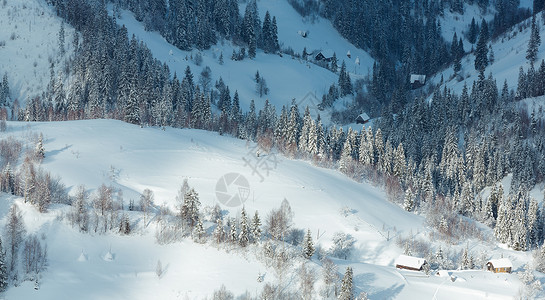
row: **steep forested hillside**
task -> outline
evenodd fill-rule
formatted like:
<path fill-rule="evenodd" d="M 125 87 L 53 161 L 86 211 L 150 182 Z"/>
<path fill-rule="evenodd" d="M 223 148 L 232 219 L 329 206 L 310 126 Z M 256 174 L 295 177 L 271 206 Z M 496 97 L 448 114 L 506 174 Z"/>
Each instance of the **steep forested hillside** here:
<path fill-rule="evenodd" d="M 112 0 L 3 0 L 0 15 L 7 29 L 0 33 L 0 189 L 3 232 L 0 236 L 0 291 L 11 297 L 28 298 L 34 292 L 52 299 L 62 292 L 62 279 L 73 278 L 67 295 L 76 295 L 86 281 L 99 287 L 86 298 L 135 295 L 196 298 L 233 299 L 232 290 L 243 299 L 332 298 L 391 298 L 436 297 L 449 291 L 448 297 L 540 297 L 545 279 L 545 110 L 545 49 L 542 45 L 544 0 L 426 0 L 404 1 L 348 0 L 194 0 Z M 394 265 L 399 253 L 427 260 L 420 273 L 398 270 Z M 514 274 L 491 275 L 484 270 L 491 258 L 511 258 Z M 221 197 L 234 192 L 236 206 Z M 186 269 L 199 269 L 205 267 L 192 279 Z M 180 252 L 199 259 L 176 259 Z M 353 124 L 361 113 L 367 124 Z M 249 283 L 232 280 L 240 273 Z M 142 258 L 136 248 L 146 249 Z"/>

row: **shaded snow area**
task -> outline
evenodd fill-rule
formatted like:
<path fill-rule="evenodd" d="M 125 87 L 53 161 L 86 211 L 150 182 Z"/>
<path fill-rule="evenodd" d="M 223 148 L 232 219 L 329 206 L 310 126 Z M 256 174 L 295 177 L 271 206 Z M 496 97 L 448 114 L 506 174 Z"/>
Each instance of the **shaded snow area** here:
<path fill-rule="evenodd" d="M 269 163 L 269 172 L 255 173 L 247 163 L 255 153 L 254 144 L 201 130 L 143 128 L 117 121 L 104 120 L 40 123 L 8 122 L 8 131 L 0 134 L 1 138 L 12 136 L 23 141 L 42 132 L 46 157 L 40 166 L 63 180 L 72 195 L 79 184 L 85 184 L 92 199 L 97 188 L 102 183 L 123 190 L 124 210 L 134 231 L 129 235 L 121 235 L 115 230 L 104 233 L 83 233 L 72 227 L 66 217 L 72 207 L 55 203 L 43 215 L 21 199 L 3 196 L 0 207 L 0 226 L 4 226 L 10 204 L 15 201 L 22 212 L 27 231 L 45 239 L 48 249 L 49 263 L 41 278 L 38 291 L 34 289 L 34 282 L 26 281 L 17 287 L 10 287 L 5 294 L 6 299 L 201 299 L 208 297 L 223 284 L 237 296 L 246 293 L 253 297 L 260 295 L 264 285 L 281 283 L 282 288 L 296 292 L 300 286 L 298 271 L 303 261 L 316 276 L 314 300 L 320 298 L 318 293 L 324 286 L 319 253 L 331 248 L 337 231 L 351 236 L 354 241 L 353 251 L 344 259 L 331 257 L 341 277 L 348 266 L 353 268 L 355 293 L 366 291 L 372 299 L 463 299 L 510 299 L 519 292 L 520 282 L 516 274 L 495 274 L 483 271 L 444 271 L 439 275 L 395 269 L 394 261 L 403 251 L 396 241 L 401 236 L 427 240 L 436 245 L 423 218 L 387 201 L 384 192 L 367 184 L 354 182 L 337 171 L 315 167 L 304 161 L 292 160 L 275 153 L 260 153 Z M 281 273 L 264 258 L 263 245 L 217 247 L 210 236 L 202 245 L 189 238 L 160 246 L 154 237 L 158 229 L 158 211 L 161 204 L 176 210 L 176 194 L 185 177 L 199 195 L 202 211 L 218 203 L 228 217 L 240 218 L 241 206 L 229 207 L 220 203 L 216 195 L 218 180 L 228 173 L 237 173 L 248 180 L 249 189 L 244 207 L 251 217 L 257 209 L 263 221 L 271 210 L 279 208 L 284 199 L 290 204 L 293 214 L 294 228 L 309 229 L 318 251 L 309 261 L 296 254 Z M 499 248 L 494 245 L 471 241 L 472 248 L 486 253 L 486 259 L 508 257 L 512 260 L 515 272 L 521 272 L 523 262 L 529 259 L 527 254 Z M 144 189 L 153 190 L 155 198 L 151 216 L 146 220 L 142 212 L 128 211 L 127 204 L 132 198 L 137 204 Z M 214 230 L 215 224 L 206 220 L 204 226 L 209 235 Z M 301 247 L 285 246 L 294 252 L 301 253 Z M 450 246 L 443 244 L 446 251 Z"/>
<path fill-rule="evenodd" d="M 155 58 L 168 65 L 172 74 L 176 73 L 179 78 L 183 76 L 185 70 L 188 65 L 197 80 L 200 73 L 207 65 L 212 69 L 212 83 L 221 77 L 229 87 L 232 94 L 238 90 L 242 109 L 247 112 L 251 99 L 255 100 L 256 109 L 261 109 L 267 99 L 280 110 L 283 105 L 290 105 L 294 99 L 301 107 L 309 106 L 314 117 L 318 114 L 317 106 L 321 101 L 322 95 L 327 93 L 330 86 L 338 81 L 338 75 L 313 63 L 286 55 L 267 54 L 258 49 L 256 57 L 252 59 L 246 58 L 241 61 L 230 60 L 233 50 L 239 51 L 239 47 L 233 45 L 228 41 L 221 41 L 207 50 L 183 51 L 170 44 L 157 32 L 145 32 L 144 25 L 136 20 L 131 12 L 122 9 L 117 24 L 126 26 L 130 37 L 133 35 L 148 46 Z M 357 48 L 340 36 L 328 20 L 318 18 L 315 22 L 305 21 L 291 6 L 286 0 L 258 2 L 258 10 L 262 21 L 267 10 L 277 18 L 279 43 L 283 49 L 291 47 L 295 52 L 301 54 L 304 48 L 310 53 L 316 50 L 333 51 L 337 54 L 339 67 L 345 61 L 353 79 L 366 76 L 371 72 L 374 61 L 367 52 Z M 255 88 L 255 75 L 257 71 L 265 80 L 270 93 L 260 97 Z M 194 58 L 199 52 L 202 57 L 202 63 L 196 64 Z M 305 39 L 298 31 L 308 31 L 308 35 Z M 219 55 L 223 55 L 224 64 L 219 63 Z M 345 56 L 349 51 L 351 59 Z M 242 14 L 245 6 L 241 3 Z M 322 118 L 328 114 L 322 113 Z M 114 12 L 111 6 L 110 13 Z"/>
<path fill-rule="evenodd" d="M 21 103 L 25 103 L 31 98 L 42 95 L 50 81 L 51 73 L 51 65 L 53 64 L 56 79 L 65 65 L 66 60 L 73 52 L 73 29 L 68 25 L 64 24 L 64 46 L 65 54 L 61 56 L 59 34 L 62 21 L 55 14 L 53 8 L 47 5 L 46 1 L 12 0 L 4 0 L 0 4 L 0 77 L 7 73 L 12 99 L 17 99 Z"/>

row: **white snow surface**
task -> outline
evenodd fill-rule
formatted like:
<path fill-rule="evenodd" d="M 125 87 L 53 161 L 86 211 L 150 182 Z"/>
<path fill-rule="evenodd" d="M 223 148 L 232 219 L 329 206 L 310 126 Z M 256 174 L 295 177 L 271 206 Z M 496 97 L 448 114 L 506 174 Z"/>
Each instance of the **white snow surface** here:
<path fill-rule="evenodd" d="M 527 24 L 526 28 L 519 30 L 521 24 L 515 25 L 512 30 L 496 39 L 488 43 L 492 45 L 495 61 L 485 68 L 485 77 L 492 73 L 500 91 L 506 81 L 510 89 L 516 89 L 518 84 L 518 76 L 520 67 L 527 71 L 531 64 L 526 60 L 526 55 L 531 29 L 531 19 L 521 22 Z M 430 78 L 430 82 L 439 83 L 441 76 L 443 76 L 446 86 L 460 95 L 465 82 L 470 89 L 473 82 L 478 80 L 478 72 L 474 69 L 475 54 L 471 53 L 462 58 L 462 69 L 459 73 L 460 79 L 454 77 L 452 65 Z M 538 53 L 534 69 L 538 69 L 542 60 L 545 59 L 545 47 L 543 41 L 538 49 Z M 541 12 L 536 15 L 536 22 L 540 27 L 540 35 L 544 37 L 545 31 L 545 26 L 543 26 L 543 13 Z M 465 50 L 469 52 L 471 45 L 464 41 Z"/>
<path fill-rule="evenodd" d="M 418 272 L 407 273 L 395 269 L 394 261 L 402 252 L 394 241 L 399 234 L 425 237 L 429 232 L 422 217 L 406 212 L 400 207 L 387 201 L 384 192 L 367 184 L 357 183 L 336 171 L 316 167 L 307 162 L 288 159 L 276 154 L 278 162 L 262 180 L 242 161 L 254 154 L 253 144 L 201 130 L 143 128 L 113 120 L 90 120 L 86 121 L 39 123 L 8 122 L 8 132 L 0 134 L 3 139 L 9 135 L 27 141 L 38 133 L 43 133 L 46 152 L 42 167 L 61 178 L 71 191 L 80 183 L 93 190 L 103 183 L 123 189 L 125 204 L 132 198 L 138 203 L 139 194 L 147 187 L 155 193 L 155 204 L 175 208 L 175 195 L 185 177 L 191 186 L 196 188 L 203 206 L 216 205 L 215 186 L 219 178 L 228 172 L 237 172 L 249 180 L 251 193 L 244 205 L 250 216 L 257 209 L 263 219 L 271 209 L 278 208 L 283 199 L 288 200 L 294 213 L 294 227 L 311 230 L 316 244 L 328 249 L 334 232 L 340 231 L 351 235 L 356 239 L 355 250 L 350 260 L 334 260 L 342 274 L 346 266 L 353 266 L 355 291 L 366 291 L 374 299 L 412 299 L 416 297 L 450 299 L 469 296 L 473 299 L 513 297 L 519 289 L 520 281 L 515 274 L 493 274 L 481 271 L 455 271 L 460 280 L 452 281 Z M 168 245 L 158 245 L 155 241 L 156 222 L 152 220 L 144 230 L 140 212 L 128 212 L 132 224 L 141 226 L 131 236 L 109 233 L 104 235 L 80 233 L 60 217 L 68 212 L 69 207 L 56 204 L 45 214 L 38 213 L 35 208 L 12 197 L 3 196 L 0 214 L 6 216 L 10 204 L 15 201 L 22 210 L 28 232 L 46 236 L 49 258 L 49 265 L 36 292 L 33 282 L 25 282 L 18 287 L 11 287 L 6 293 L 6 299 L 56 299 L 60 297 L 84 299 L 204 299 L 223 284 L 237 296 L 247 291 L 252 295 L 260 292 L 265 282 L 276 282 L 276 272 L 256 258 L 254 247 L 244 251 L 219 250 L 211 244 L 197 244 L 188 239 Z M 528 256 L 496 248 L 489 254 L 514 258 L 516 271 Z M 221 207 L 234 216 L 239 215 L 241 207 Z M 154 271 L 159 260 L 163 265 L 163 273 L 159 278 Z M 294 272 L 300 264 L 296 259 L 290 270 Z M 313 258 L 309 266 L 316 268 L 319 261 Z M 296 280 L 291 282 L 289 288 L 299 289 Z M 317 291 L 322 283 L 320 278 L 315 285 Z M 255 279 L 264 274 L 264 283 Z"/>
<path fill-rule="evenodd" d="M 65 23 L 65 55 L 61 57 L 59 47 L 59 32 L 62 20 L 56 16 L 52 7 L 48 6 L 44 0 L 6 0 L 0 3 L 0 43 L 6 46 L 0 46 L 0 78 L 7 73 L 12 99 L 17 99 L 22 105 L 31 98 L 42 95 L 48 85 L 50 77 L 50 65 L 54 63 L 55 79 L 67 59 L 73 52 L 72 42 L 73 38 L 73 28 Z"/>

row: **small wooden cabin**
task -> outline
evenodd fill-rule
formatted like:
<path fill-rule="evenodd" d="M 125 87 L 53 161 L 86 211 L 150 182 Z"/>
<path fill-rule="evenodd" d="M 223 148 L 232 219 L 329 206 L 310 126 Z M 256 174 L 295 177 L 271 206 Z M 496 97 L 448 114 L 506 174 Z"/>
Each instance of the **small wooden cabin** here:
<path fill-rule="evenodd" d="M 487 262 L 486 266 L 488 271 L 491 271 L 495 273 L 511 273 L 512 269 L 512 265 L 511 261 L 507 258 L 502 258 L 498 259 L 493 259 Z"/>
<path fill-rule="evenodd" d="M 314 57 L 316 61 L 324 61 L 329 62 L 332 60 L 334 52 L 332 50 L 328 49 L 326 50 L 321 50 L 316 53 L 315 53 Z"/>
<path fill-rule="evenodd" d="M 416 74 L 412 74 L 411 73 L 410 78 L 411 89 L 416 89 L 421 87 L 425 85 L 426 81 L 426 75 Z"/>
<path fill-rule="evenodd" d="M 367 124 L 365 123 L 369 122 L 370 118 L 369 117 L 366 113 L 363 113 L 359 115 L 358 116 L 356 119 L 356 123 L 359 124 Z"/>
<path fill-rule="evenodd" d="M 428 264 L 424 258 L 414 257 L 405 255 L 401 255 L 396 259 L 395 264 L 396 268 L 401 269 L 416 271 L 422 271 L 424 266 L 424 265 Z"/>

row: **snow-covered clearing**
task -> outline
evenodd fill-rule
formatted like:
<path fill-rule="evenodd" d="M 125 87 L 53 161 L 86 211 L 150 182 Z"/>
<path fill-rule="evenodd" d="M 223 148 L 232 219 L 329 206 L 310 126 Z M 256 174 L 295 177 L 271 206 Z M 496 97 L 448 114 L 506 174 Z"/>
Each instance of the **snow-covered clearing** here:
<path fill-rule="evenodd" d="M 476 299 L 501 295 L 514 296 L 520 284 L 516 275 L 496 275 L 484 272 L 459 272 L 456 276 L 465 280 L 448 281 L 434 276 L 424 277 L 420 272 L 399 273 L 392 263 L 402 251 L 395 243 L 395 234 L 426 236 L 428 231 L 422 217 L 404 211 L 399 207 L 385 200 L 384 192 L 377 188 L 352 181 L 336 171 L 315 167 L 304 161 L 292 160 L 273 153 L 263 155 L 274 156 L 277 162 L 262 179 L 243 161 L 254 155 L 253 144 L 201 130 L 143 128 L 118 121 L 102 120 L 71 122 L 31 123 L 8 122 L 8 131 L 0 136 L 12 135 L 25 141 L 36 133 L 43 133 L 46 156 L 41 167 L 60 177 L 72 192 L 79 183 L 95 190 L 102 182 L 123 189 L 125 204 L 131 199 L 138 201 L 139 194 L 147 187 L 155 193 L 155 204 L 174 208 L 176 192 L 185 177 L 198 192 L 203 206 L 218 204 L 215 192 L 217 180 L 226 173 L 236 172 L 247 178 L 250 184 L 250 198 L 243 204 L 250 215 L 257 209 L 263 218 L 271 209 L 279 207 L 282 200 L 287 198 L 293 210 L 295 227 L 312 230 L 316 244 L 326 249 L 330 247 L 333 233 L 340 231 L 351 235 L 357 240 L 351 260 L 334 259 L 342 274 L 347 266 L 353 266 L 356 291 L 368 291 L 372 299 L 398 298 L 408 299 L 421 295 L 431 298 L 436 293 L 442 299 L 457 299 L 468 295 Z M 255 247 L 234 251 L 218 250 L 209 243 L 204 245 L 196 244 L 189 239 L 169 245 L 157 245 L 155 239 L 156 223 L 152 220 L 144 230 L 139 212 L 129 213 L 133 223 L 140 226 L 130 237 L 111 233 L 104 235 L 80 233 L 59 217 L 67 212 L 68 206 L 54 205 L 47 214 L 39 214 L 34 207 L 5 196 L 0 211 L 2 217 L 6 215 L 10 203 L 15 200 L 22 209 L 28 232 L 46 236 L 49 256 L 49 266 L 45 272 L 38 291 L 34 290 L 34 284 L 30 282 L 9 289 L 5 297 L 11 299 L 26 299 L 38 296 L 42 299 L 62 297 L 88 299 L 148 299 L 155 296 L 164 299 L 202 299 L 223 284 L 237 296 L 247 291 L 254 297 L 266 282 L 275 282 L 277 278 L 274 270 L 257 259 Z M 511 251 L 494 248 L 489 255 L 510 255 Z M 222 207 L 233 216 L 239 215 L 241 207 Z M 162 264 L 164 273 L 159 279 L 155 272 L 158 259 Z M 287 281 L 290 288 L 297 289 L 297 277 Z M 289 269 L 294 272 L 301 262 L 296 260 Z M 256 280 L 259 274 L 266 274 L 262 283 Z M 320 263 L 314 259 L 311 266 Z M 514 267 L 520 269 L 520 261 Z M 317 289 L 323 282 L 317 281 Z"/>

